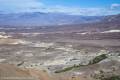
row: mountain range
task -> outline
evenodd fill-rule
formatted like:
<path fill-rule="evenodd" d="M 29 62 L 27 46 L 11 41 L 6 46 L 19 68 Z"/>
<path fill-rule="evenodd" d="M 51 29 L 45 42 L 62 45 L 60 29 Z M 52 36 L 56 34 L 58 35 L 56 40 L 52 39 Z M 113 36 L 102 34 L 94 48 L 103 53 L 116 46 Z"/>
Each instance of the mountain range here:
<path fill-rule="evenodd" d="M 97 22 L 103 19 L 103 16 L 89 16 L 73 15 L 69 15 L 61 13 L 48 13 L 36 12 L 33 12 L 29 13 L 16 13 L 12 14 L 14 13 L 8 14 L 2 14 L 1 12 L 0 17 L 0 25 L 4 25 L 17 26 L 38 26 L 53 25 L 59 25 L 74 24 L 89 23 L 93 22 Z"/>

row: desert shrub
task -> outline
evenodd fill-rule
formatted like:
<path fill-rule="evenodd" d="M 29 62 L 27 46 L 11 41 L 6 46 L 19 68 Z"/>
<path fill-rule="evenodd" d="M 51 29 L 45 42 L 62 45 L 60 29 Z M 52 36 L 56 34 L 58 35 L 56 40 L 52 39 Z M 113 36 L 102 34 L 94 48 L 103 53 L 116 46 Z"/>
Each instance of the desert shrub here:
<path fill-rule="evenodd" d="M 20 66 L 24 64 L 24 61 L 23 61 L 19 63 L 18 62 L 17 66 Z"/>
<path fill-rule="evenodd" d="M 61 70 L 55 71 L 55 73 L 59 73 L 69 71 L 73 69 L 79 68 L 80 67 L 85 65 L 73 65 L 75 66 L 68 67 Z"/>
<path fill-rule="evenodd" d="M 65 68 L 61 70 L 55 71 L 55 73 L 59 73 L 68 71 L 73 69 L 73 67 L 68 67 L 66 68 Z"/>
<path fill-rule="evenodd" d="M 61 70 L 55 71 L 55 73 L 59 73 L 69 71 L 73 69 L 77 69 L 81 67 L 90 65 L 95 64 L 107 58 L 107 55 L 106 54 L 102 54 L 102 55 L 96 57 L 92 60 L 88 63 L 90 64 L 84 65 L 79 65 L 81 64 L 77 65 L 74 65 L 70 67 L 65 68 Z"/>
<path fill-rule="evenodd" d="M 102 79 L 100 80 L 120 80 L 120 76 L 114 76 L 110 77 Z"/>
<path fill-rule="evenodd" d="M 94 59 L 89 62 L 89 65 L 98 63 L 103 60 L 107 58 L 107 55 L 105 54 L 101 54 L 103 55 L 96 56 Z"/>

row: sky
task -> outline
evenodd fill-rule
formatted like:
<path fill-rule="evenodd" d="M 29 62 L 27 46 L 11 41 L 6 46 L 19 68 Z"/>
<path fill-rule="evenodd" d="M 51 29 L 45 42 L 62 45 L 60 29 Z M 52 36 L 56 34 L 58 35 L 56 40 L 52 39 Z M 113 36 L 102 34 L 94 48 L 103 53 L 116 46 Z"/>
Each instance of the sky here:
<path fill-rule="evenodd" d="M 106 15 L 119 14 L 120 12 L 120 0 L 0 0 L 0 13 L 13 13 L 34 12 L 44 12 L 49 13 L 47 12 L 58 13 L 64 13 L 74 15 L 87 15 L 91 16 L 102 15 Z"/>

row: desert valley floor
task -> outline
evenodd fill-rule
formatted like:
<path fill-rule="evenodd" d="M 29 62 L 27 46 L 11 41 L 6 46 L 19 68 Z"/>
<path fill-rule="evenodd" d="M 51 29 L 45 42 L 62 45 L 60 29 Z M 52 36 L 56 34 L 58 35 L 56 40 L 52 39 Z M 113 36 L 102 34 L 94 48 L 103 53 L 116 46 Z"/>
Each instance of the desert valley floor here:
<path fill-rule="evenodd" d="M 45 32 L 44 30 L 40 31 L 37 29 L 26 28 L 22 29 L 12 28 L 1 28 L 0 31 L 0 80 L 108 80 L 107 77 L 115 76 L 119 76 L 120 74 L 120 30 L 109 30 L 98 32 L 75 31 L 49 31 Z"/>

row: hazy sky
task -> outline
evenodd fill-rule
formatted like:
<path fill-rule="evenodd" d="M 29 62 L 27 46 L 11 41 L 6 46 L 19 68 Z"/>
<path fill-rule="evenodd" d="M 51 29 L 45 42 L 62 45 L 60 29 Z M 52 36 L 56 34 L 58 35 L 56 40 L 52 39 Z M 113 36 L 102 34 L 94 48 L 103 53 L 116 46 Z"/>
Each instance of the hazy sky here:
<path fill-rule="evenodd" d="M 28 12 L 57 12 L 70 14 L 85 15 L 101 15 L 116 14 L 120 13 L 120 0 L 0 0 L 0 12 L 3 13 L 11 13 Z"/>

